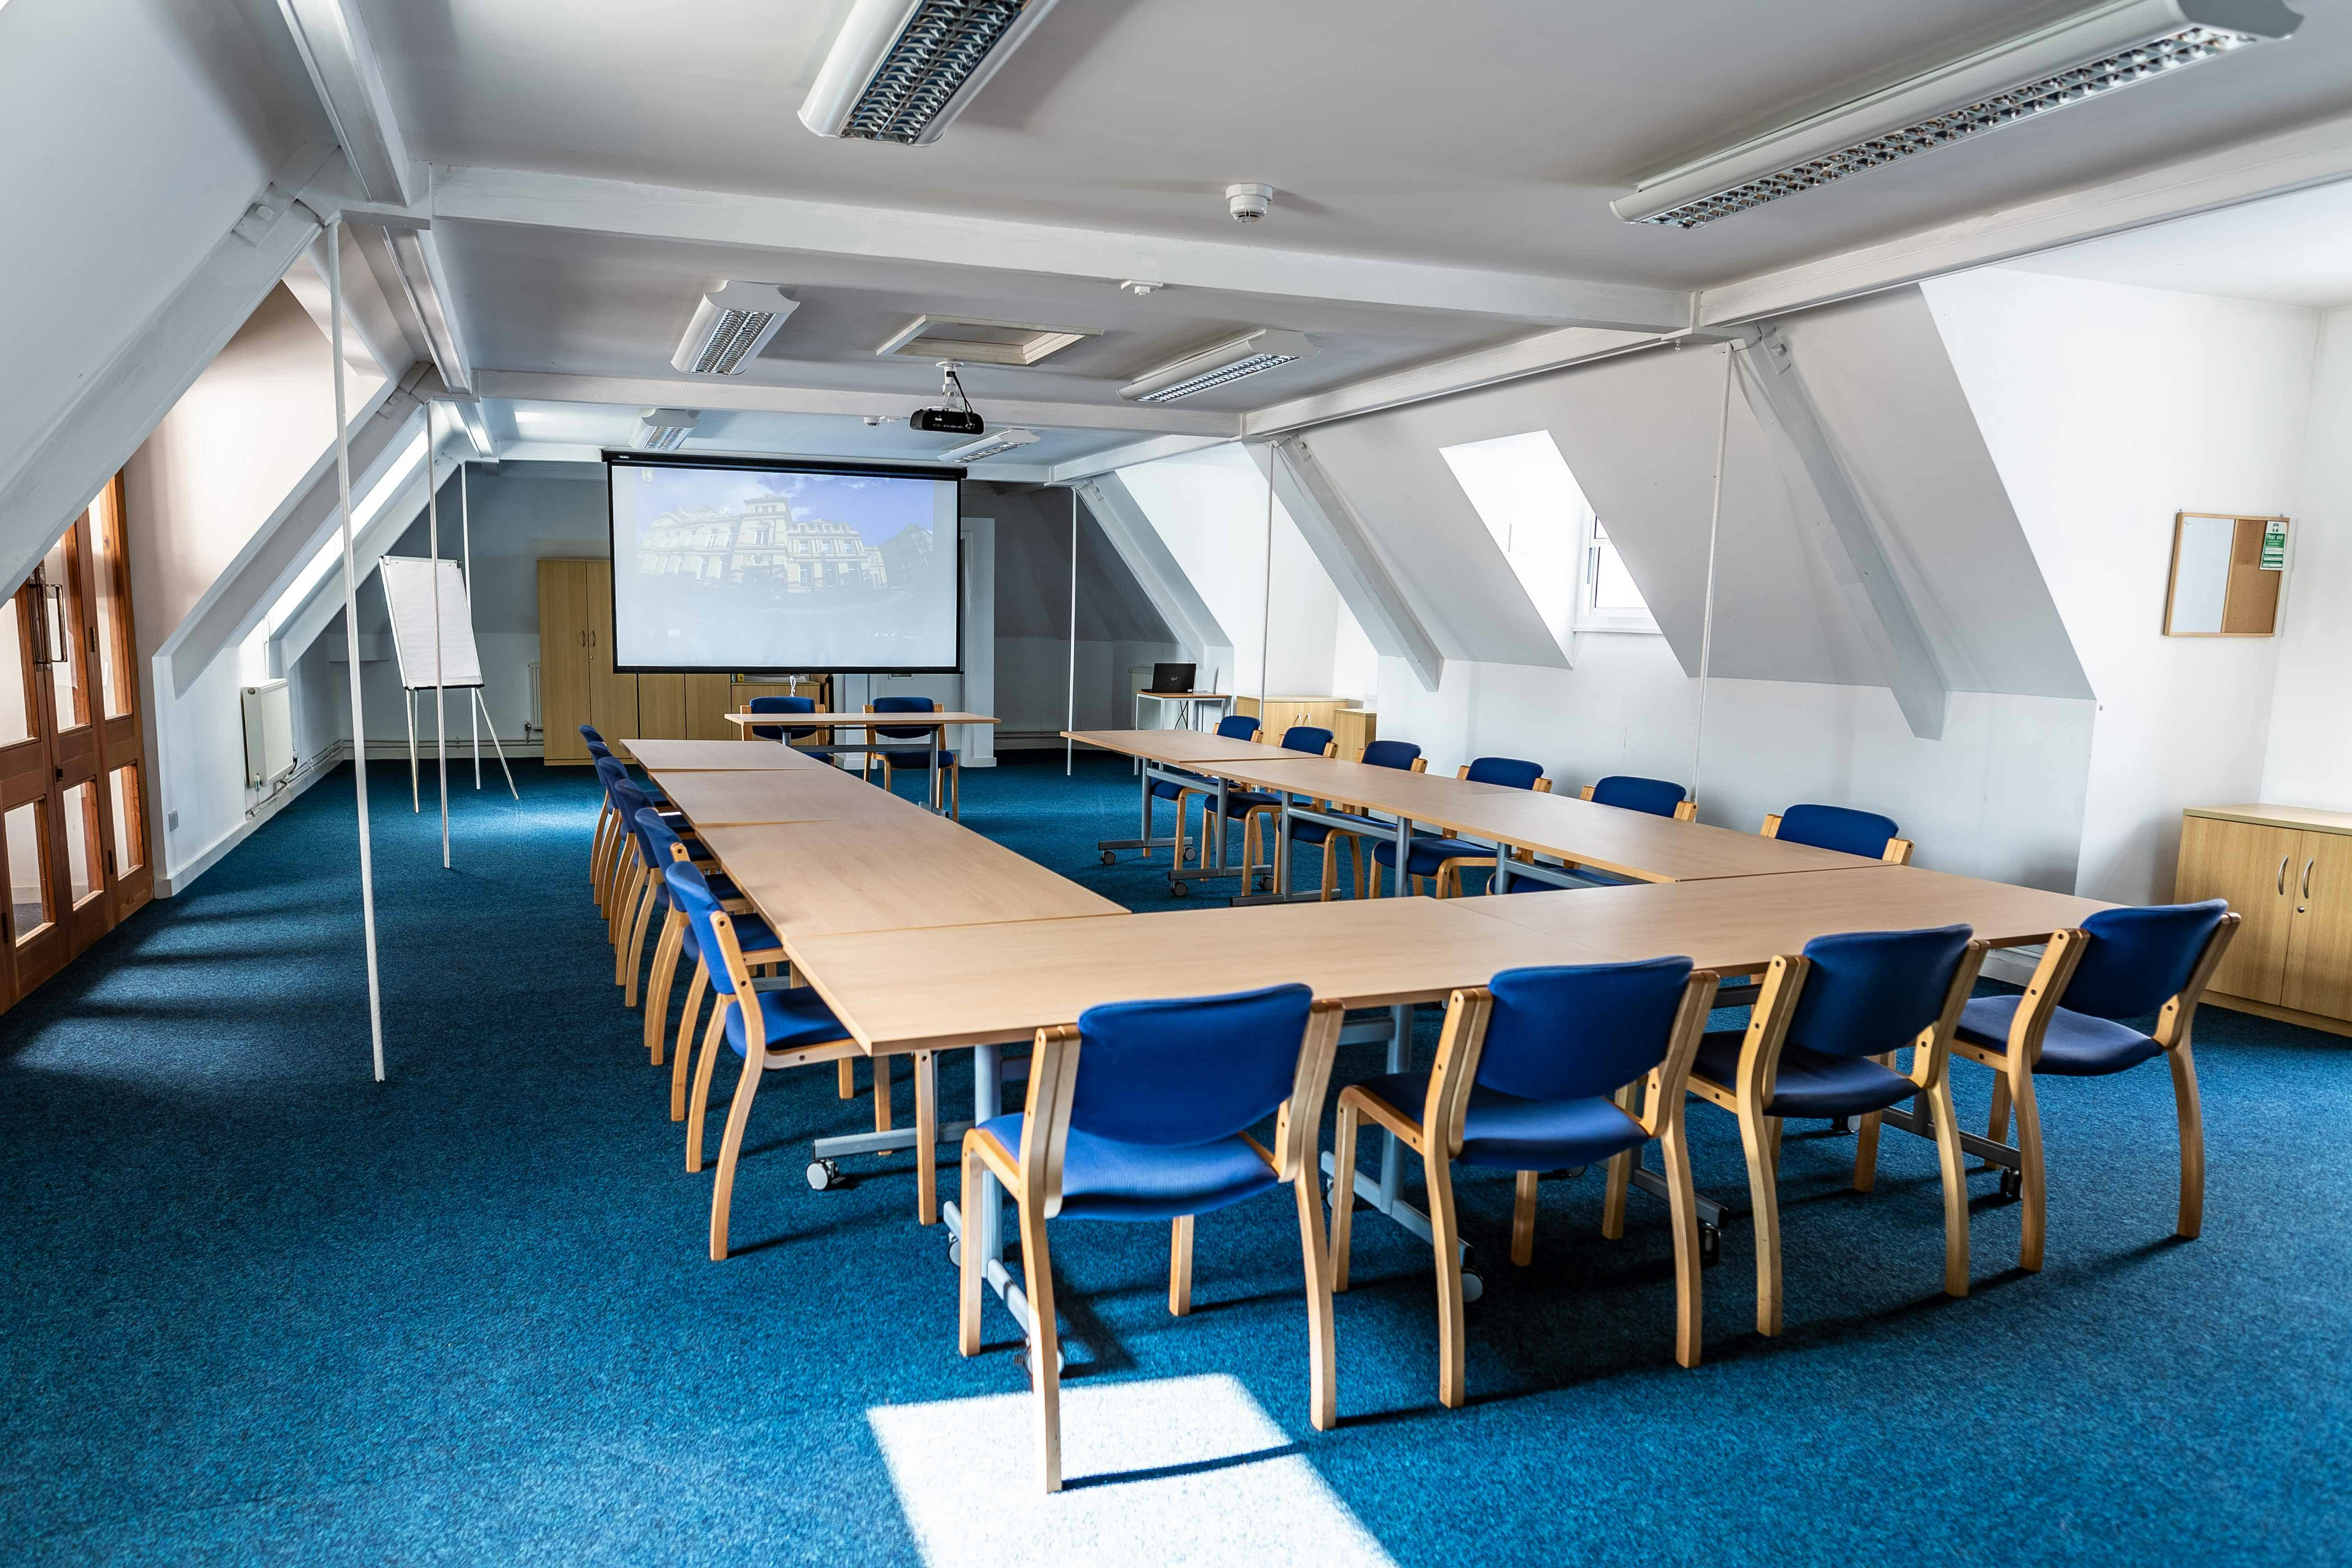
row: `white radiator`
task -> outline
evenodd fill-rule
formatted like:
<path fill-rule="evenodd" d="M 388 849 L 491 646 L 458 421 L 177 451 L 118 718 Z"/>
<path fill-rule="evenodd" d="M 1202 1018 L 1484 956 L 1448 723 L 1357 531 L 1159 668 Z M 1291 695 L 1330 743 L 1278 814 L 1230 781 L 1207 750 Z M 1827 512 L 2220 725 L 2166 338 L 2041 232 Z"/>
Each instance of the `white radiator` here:
<path fill-rule="evenodd" d="M 243 725 L 248 786 L 268 787 L 291 773 L 296 765 L 291 730 L 290 691 L 289 681 L 283 679 L 242 689 Z"/>

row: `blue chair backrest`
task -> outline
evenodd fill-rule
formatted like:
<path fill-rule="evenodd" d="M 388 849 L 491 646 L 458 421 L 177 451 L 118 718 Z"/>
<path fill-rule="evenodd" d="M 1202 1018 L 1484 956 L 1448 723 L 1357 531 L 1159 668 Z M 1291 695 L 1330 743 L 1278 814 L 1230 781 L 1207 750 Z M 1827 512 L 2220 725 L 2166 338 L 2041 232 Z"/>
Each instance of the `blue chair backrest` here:
<path fill-rule="evenodd" d="M 2109 1019 L 2134 1019 L 2154 1013 L 2183 989 L 2227 910 L 2226 900 L 2217 899 L 2190 904 L 2105 910 L 2088 918 L 2082 927 L 2092 938 L 2059 1004 L 2067 1010 Z"/>
<path fill-rule="evenodd" d="M 723 912 L 700 872 L 688 862 L 671 861 L 663 873 L 673 907 L 683 910 L 691 923 L 701 954 L 708 955 L 706 965 L 712 985 L 724 994 L 734 994 L 734 986 L 726 963 L 718 956 L 725 951 L 719 943 L 712 917 Z"/>
<path fill-rule="evenodd" d="M 1674 782 L 1627 775 L 1610 775 L 1595 783 L 1591 799 L 1597 804 L 1671 817 L 1685 797 L 1683 786 Z"/>
<path fill-rule="evenodd" d="M 1783 813 L 1776 837 L 1780 839 L 1874 858 L 1883 858 L 1888 841 L 1900 834 L 1895 820 L 1877 814 L 1835 806 L 1810 804 L 1792 805 Z"/>
<path fill-rule="evenodd" d="M 1333 732 L 1327 729 L 1301 725 L 1290 727 L 1286 732 L 1280 744 L 1283 749 L 1320 756 L 1333 742 Z"/>
<path fill-rule="evenodd" d="M 805 696 L 772 695 L 752 698 L 747 705 L 747 710 L 753 713 L 810 713 L 814 711 L 814 700 Z M 751 733 L 761 740 L 775 741 L 781 738 L 803 739 L 814 732 L 814 727 L 753 726 Z"/>
<path fill-rule="evenodd" d="M 590 742 L 587 746 L 592 761 L 599 761 L 613 758 L 613 754 L 609 749 L 600 742 Z"/>
<path fill-rule="evenodd" d="M 936 704 L 931 698 L 910 696 L 885 696 L 875 699 L 873 705 L 876 713 L 929 713 L 936 710 Z M 929 728 L 917 726 L 878 727 L 878 733 L 887 738 L 917 738 L 928 736 L 931 731 Z"/>
<path fill-rule="evenodd" d="M 1533 762 L 1502 757 L 1480 757 L 1470 763 L 1466 776 L 1469 782 L 1496 784 L 1523 790 L 1531 790 L 1542 774 L 1541 764 Z"/>
<path fill-rule="evenodd" d="M 1899 1049 L 1937 1021 L 1972 933 L 1970 926 L 1958 924 L 1915 931 L 1852 932 L 1817 937 L 1804 945 L 1803 955 L 1812 962 L 1786 1037 L 1790 1042 L 1833 1056 L 1852 1058 L 1882 1055 Z"/>
<path fill-rule="evenodd" d="M 598 731 L 588 724 L 581 724 L 576 728 L 583 738 L 593 746 L 603 744 L 603 739 Z"/>
<path fill-rule="evenodd" d="M 648 806 L 636 812 L 631 819 L 646 865 L 656 869 L 665 867 L 677 858 L 676 848 L 683 841 L 656 810 Z"/>
<path fill-rule="evenodd" d="M 1478 1085 L 1525 1099 L 1552 1100 L 1586 1099 L 1607 1095 L 1660 1064 L 1668 1053 L 1674 1022 L 1694 965 L 1687 957 L 1664 957 L 1628 963 L 1515 968 L 1497 973 L 1488 984 L 1494 999 L 1476 1078 Z"/>
<path fill-rule="evenodd" d="M 1360 761 L 1366 765 L 1409 771 L 1421 755 L 1422 750 L 1417 744 L 1392 740 L 1376 740 L 1366 743 Z"/>
<path fill-rule="evenodd" d="M 646 838 L 640 825 L 641 818 L 647 814 L 654 815 L 649 799 L 640 788 L 626 780 L 610 785 L 608 793 L 637 847 L 643 863 L 649 868 L 658 869 L 662 862 L 656 858 L 652 845 Z"/>
<path fill-rule="evenodd" d="M 1254 739 L 1261 728 L 1259 721 L 1251 715 L 1232 714 L 1220 720 L 1216 732 L 1221 738 L 1248 741 Z"/>
<path fill-rule="evenodd" d="M 1078 1020 L 1082 1047 L 1073 1094 L 1071 1127 L 1118 1142 L 1163 1146 L 1196 1145 L 1233 1136 L 1271 1114 L 1291 1091 L 1313 997 L 1307 985 L 1292 984 L 1222 995 L 1100 1005 L 1083 1011 Z"/>
<path fill-rule="evenodd" d="M 594 768 L 600 780 L 605 786 L 608 792 L 615 784 L 628 784 L 630 780 L 625 766 L 609 754 L 594 760 Z"/>

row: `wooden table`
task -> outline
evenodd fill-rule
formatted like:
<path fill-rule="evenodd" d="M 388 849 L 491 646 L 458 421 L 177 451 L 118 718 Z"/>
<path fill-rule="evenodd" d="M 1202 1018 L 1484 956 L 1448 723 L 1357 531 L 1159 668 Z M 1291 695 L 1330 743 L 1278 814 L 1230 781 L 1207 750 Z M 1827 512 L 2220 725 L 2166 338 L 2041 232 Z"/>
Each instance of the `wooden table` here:
<path fill-rule="evenodd" d="M 1869 868 L 1467 898 L 1444 901 L 1484 919 L 1559 938 L 1612 962 L 1679 953 L 1725 975 L 1760 973 L 1776 955 L 1796 953 L 1813 937 L 1843 931 L 1906 930 L 1965 922 L 1996 948 L 2037 943 L 2110 906 L 2096 900 L 1910 867 L 1875 864 Z"/>
<path fill-rule="evenodd" d="M 903 822 L 919 827 L 937 821 L 919 806 L 840 770 L 826 768 L 699 772 L 649 769 L 668 797 L 698 830 L 721 826 L 818 821 L 856 822 Z"/>
<path fill-rule="evenodd" d="M 622 742 L 648 772 L 678 771 L 736 771 L 829 768 L 827 758 L 782 745 L 765 743 L 747 744 L 740 741 L 677 740 L 631 740 Z"/>
<path fill-rule="evenodd" d="M 1197 716 L 1199 704 L 1212 702 L 1217 704 L 1221 719 L 1230 712 L 1232 699 L 1231 694 L 1200 691 L 1165 692 L 1139 689 L 1134 692 L 1131 706 L 1131 718 L 1138 728 L 1141 727 L 1141 703 L 1146 700 L 1152 700 L 1161 705 L 1160 711 L 1164 712 L 1165 703 L 1173 702 L 1182 704 L 1181 716 L 1184 728 L 1191 729 Z"/>
<path fill-rule="evenodd" d="M 1167 847 L 1171 850 L 1170 892 L 1183 897 L 1190 880 L 1240 876 L 1243 871 L 1223 865 L 1223 832 L 1226 787 L 1223 775 L 1205 764 L 1228 762 L 1279 763 L 1307 761 L 1301 753 L 1260 742 L 1231 739 L 1213 732 L 1138 729 L 1062 732 L 1066 739 L 1137 759 L 1139 780 L 1139 837 L 1097 841 L 1097 850 L 1108 865 L 1122 849 Z M 1205 843 L 1200 867 L 1186 870 L 1181 815 L 1171 836 L 1164 839 L 1152 835 L 1152 787 L 1158 782 L 1194 789 L 1213 799 L 1204 824 L 1203 840 L 1213 840 L 1213 858 Z"/>
<path fill-rule="evenodd" d="M 994 716 L 955 711 L 891 713 L 844 712 L 828 710 L 805 713 L 764 713 L 733 712 L 721 715 L 726 721 L 748 731 L 752 728 L 824 729 L 832 731 L 848 728 L 873 730 L 879 728 L 926 730 L 928 800 L 935 804 L 926 808 L 943 815 L 948 807 L 940 786 L 940 759 L 945 728 L 954 725 L 994 725 L 1001 721 Z M 883 737 L 868 733 L 862 749 L 875 752 Z M 861 750 L 855 744 L 829 748 L 835 751 Z"/>

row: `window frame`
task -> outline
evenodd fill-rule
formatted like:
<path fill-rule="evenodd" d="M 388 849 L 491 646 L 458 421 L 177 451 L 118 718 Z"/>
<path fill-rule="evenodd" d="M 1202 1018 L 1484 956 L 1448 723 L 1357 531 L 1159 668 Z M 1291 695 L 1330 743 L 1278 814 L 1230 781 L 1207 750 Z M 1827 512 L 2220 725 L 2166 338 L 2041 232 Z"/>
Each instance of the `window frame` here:
<path fill-rule="evenodd" d="M 1574 629 L 1578 634 L 1663 635 L 1653 612 L 1648 609 L 1599 608 L 1593 602 L 1599 591 L 1600 551 L 1605 547 L 1614 549 L 1596 510 L 1587 505 L 1580 515 Z"/>

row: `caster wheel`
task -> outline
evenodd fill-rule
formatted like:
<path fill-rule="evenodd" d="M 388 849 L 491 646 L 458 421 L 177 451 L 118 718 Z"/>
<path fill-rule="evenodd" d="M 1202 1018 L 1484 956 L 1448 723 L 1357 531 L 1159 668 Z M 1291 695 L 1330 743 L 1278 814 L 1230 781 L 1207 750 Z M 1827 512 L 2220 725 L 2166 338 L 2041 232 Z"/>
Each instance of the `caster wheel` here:
<path fill-rule="evenodd" d="M 841 1173 L 836 1162 L 828 1159 L 811 1162 L 806 1170 L 807 1181 L 812 1189 L 822 1192 L 841 1183 Z"/>
<path fill-rule="evenodd" d="M 1117 858 L 1115 852 L 1104 849 L 1100 854 L 1100 863 L 1106 866 L 1116 864 Z"/>
<path fill-rule="evenodd" d="M 1177 899 L 1182 899 L 1189 896 L 1189 885 L 1181 880 L 1171 882 L 1170 889 L 1170 897 Z"/>
<path fill-rule="evenodd" d="M 1023 1371 L 1034 1385 L 1035 1378 L 1034 1368 L 1030 1347 L 1024 1343 L 1019 1358 Z M 1066 1356 L 1056 1347 L 1056 1370 L 1057 1374 L 1066 1370 Z"/>
<path fill-rule="evenodd" d="M 1999 1178 L 1999 1189 L 2003 1200 L 2017 1201 L 2021 1198 L 2021 1174 L 2003 1168 Z"/>
<path fill-rule="evenodd" d="M 1484 1287 L 1482 1276 L 1476 1273 L 1465 1271 L 1462 1277 L 1463 1295 L 1465 1304 L 1477 1302 L 1482 1297 Z"/>
<path fill-rule="evenodd" d="M 950 1265 L 960 1268 L 962 1258 L 962 1251 L 960 1237 L 950 1237 L 947 1248 L 948 1256 Z"/>
<path fill-rule="evenodd" d="M 1701 1265 L 1703 1268 L 1711 1268 L 1720 1264 L 1720 1226 L 1702 1223 L 1699 1228 Z"/>
<path fill-rule="evenodd" d="M 1262 876 L 1255 879 L 1255 889 L 1259 892 L 1272 891 L 1273 883 L 1271 878 Z"/>

